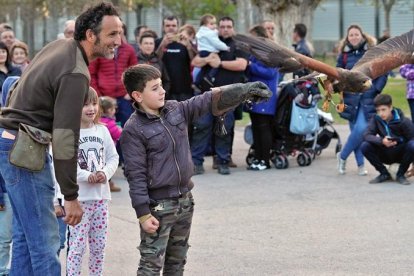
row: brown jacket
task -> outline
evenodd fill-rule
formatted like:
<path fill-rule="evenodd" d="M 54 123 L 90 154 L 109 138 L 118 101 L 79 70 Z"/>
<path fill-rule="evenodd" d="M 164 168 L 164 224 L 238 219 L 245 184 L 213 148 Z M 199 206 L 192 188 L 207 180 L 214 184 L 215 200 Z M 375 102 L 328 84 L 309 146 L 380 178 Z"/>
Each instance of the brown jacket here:
<path fill-rule="evenodd" d="M 73 39 L 61 39 L 53 42 L 45 46 L 35 57 L 22 75 L 16 88 L 11 91 L 6 103 L 6 107 L 1 109 L 0 122 L 0 127 L 12 130 L 17 130 L 20 123 L 24 123 L 52 133 L 53 154 L 56 178 L 67 201 L 78 198 L 78 186 L 76 182 L 77 156 L 81 113 L 90 80 L 87 57 L 81 46 Z"/>

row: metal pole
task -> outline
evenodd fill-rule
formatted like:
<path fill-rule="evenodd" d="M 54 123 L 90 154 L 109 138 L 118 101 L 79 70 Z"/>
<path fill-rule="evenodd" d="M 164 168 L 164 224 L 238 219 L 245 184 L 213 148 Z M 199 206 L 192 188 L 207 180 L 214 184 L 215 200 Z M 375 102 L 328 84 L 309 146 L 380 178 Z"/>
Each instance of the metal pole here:
<path fill-rule="evenodd" d="M 342 39 L 344 36 L 344 2 L 343 0 L 339 0 L 339 39 Z"/>

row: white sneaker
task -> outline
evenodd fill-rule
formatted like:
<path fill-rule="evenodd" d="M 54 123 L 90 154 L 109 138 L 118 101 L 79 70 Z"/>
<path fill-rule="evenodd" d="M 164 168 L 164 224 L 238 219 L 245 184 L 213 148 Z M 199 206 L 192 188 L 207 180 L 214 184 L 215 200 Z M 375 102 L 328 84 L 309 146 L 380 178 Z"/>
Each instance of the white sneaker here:
<path fill-rule="evenodd" d="M 364 165 L 362 165 L 358 167 L 358 175 L 361 176 L 365 176 L 369 173 L 368 172 L 365 168 Z"/>
<path fill-rule="evenodd" d="M 346 160 L 342 160 L 340 156 L 340 152 L 338 152 L 337 154 L 338 166 L 337 164 L 338 173 L 341 174 L 345 174 L 346 170 Z"/>

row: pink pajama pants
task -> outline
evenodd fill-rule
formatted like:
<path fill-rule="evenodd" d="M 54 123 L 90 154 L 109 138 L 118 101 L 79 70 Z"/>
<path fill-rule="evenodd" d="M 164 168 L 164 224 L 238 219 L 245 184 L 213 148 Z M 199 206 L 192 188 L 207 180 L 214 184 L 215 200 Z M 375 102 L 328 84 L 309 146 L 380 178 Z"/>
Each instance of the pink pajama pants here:
<path fill-rule="evenodd" d="M 90 201 L 82 201 L 80 203 L 84 212 L 81 222 L 77 225 L 75 227 L 69 226 L 68 252 L 67 259 L 67 275 L 70 276 L 81 275 L 82 259 L 86 249 L 87 242 L 88 242 L 90 251 L 89 262 L 89 275 L 103 275 L 104 250 L 106 245 L 108 224 L 108 200 L 92 200 Z"/>

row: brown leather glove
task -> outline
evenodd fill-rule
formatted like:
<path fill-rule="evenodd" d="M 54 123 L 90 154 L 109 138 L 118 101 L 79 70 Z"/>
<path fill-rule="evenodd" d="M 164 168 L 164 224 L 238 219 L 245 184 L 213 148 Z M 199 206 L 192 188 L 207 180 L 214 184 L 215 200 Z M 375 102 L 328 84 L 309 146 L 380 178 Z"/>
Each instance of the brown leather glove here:
<path fill-rule="evenodd" d="M 219 116 L 232 109 L 236 107 L 241 103 L 248 100 L 256 102 L 269 99 L 272 95 L 272 93 L 265 84 L 259 81 L 254 82 L 246 83 L 237 83 L 229 85 L 219 87 L 212 90 L 212 112 L 214 116 Z"/>

